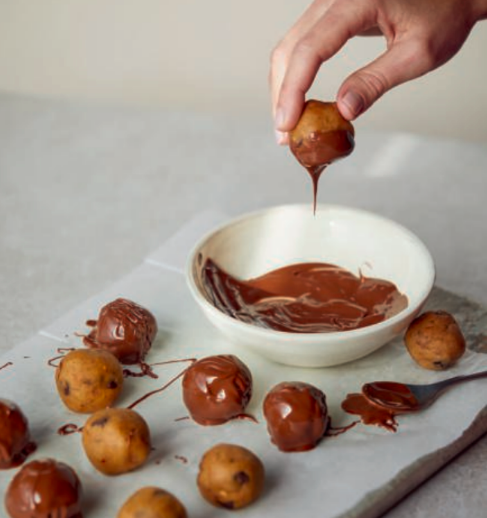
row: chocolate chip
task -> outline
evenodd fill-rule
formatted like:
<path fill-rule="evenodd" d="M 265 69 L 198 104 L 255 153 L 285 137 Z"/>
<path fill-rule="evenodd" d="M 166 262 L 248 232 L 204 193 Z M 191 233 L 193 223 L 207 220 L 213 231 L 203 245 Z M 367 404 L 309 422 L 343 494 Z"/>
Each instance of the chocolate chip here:
<path fill-rule="evenodd" d="M 65 396 L 69 396 L 70 392 L 70 386 L 68 382 L 65 382 L 63 385 L 63 392 Z"/>
<path fill-rule="evenodd" d="M 233 477 L 235 481 L 241 485 L 243 485 L 249 482 L 250 478 L 248 474 L 247 473 L 243 471 L 239 471 Z"/>
<path fill-rule="evenodd" d="M 118 387 L 118 383 L 114 380 L 112 380 L 108 383 L 107 387 L 110 389 L 116 389 Z"/>
<path fill-rule="evenodd" d="M 93 427 L 97 426 L 104 427 L 107 422 L 109 419 L 109 417 L 104 416 L 92 422 L 91 425 Z"/>
<path fill-rule="evenodd" d="M 166 491 L 162 490 L 164 489 L 156 488 L 153 492 L 153 496 L 157 497 L 158 496 L 162 496 L 166 495 Z"/>
<path fill-rule="evenodd" d="M 223 507 L 230 510 L 234 509 L 235 504 L 234 503 L 233 501 L 222 501 L 218 500 L 218 504 Z"/>

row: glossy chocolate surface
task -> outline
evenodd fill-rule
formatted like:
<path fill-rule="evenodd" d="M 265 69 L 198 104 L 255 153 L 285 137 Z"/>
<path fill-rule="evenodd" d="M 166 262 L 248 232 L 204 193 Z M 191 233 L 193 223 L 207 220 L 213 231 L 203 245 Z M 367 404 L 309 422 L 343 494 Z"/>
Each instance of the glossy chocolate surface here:
<path fill-rule="evenodd" d="M 89 335 L 85 336 L 83 342 L 89 347 L 106 349 L 112 353 L 124 364 L 134 364 L 142 362 L 148 352 L 157 333 L 157 324 L 153 315 L 146 309 L 127 299 L 120 298 L 102 307 L 97 321 L 88 321 L 87 324 L 93 327 Z"/>
<path fill-rule="evenodd" d="M 324 169 L 333 162 L 351 154 L 355 146 L 353 125 L 342 117 L 335 103 L 326 103 L 314 100 L 309 100 L 305 104 L 301 117 L 295 129 L 291 132 L 289 146 L 291 151 L 298 161 L 308 171 L 313 183 L 313 189 L 314 209 L 316 209 L 316 202 L 319 178 Z"/>
<path fill-rule="evenodd" d="M 233 355 L 216 355 L 204 358 L 194 363 L 186 372 L 182 380 L 183 400 L 193 420 L 202 425 L 216 425 L 221 424 L 237 417 L 241 417 L 252 395 L 252 376 L 246 365 Z"/>
<path fill-rule="evenodd" d="M 0 399 L 0 469 L 7 469 L 15 467 L 23 463 L 26 457 L 35 450 L 35 445 L 30 439 L 30 434 L 28 425 L 28 421 L 18 406 L 8 400 Z"/>
<path fill-rule="evenodd" d="M 55 517 L 70 518 L 82 518 L 80 503 L 81 493 L 81 484 L 74 470 L 64 463 L 49 459 L 31 461 L 23 467 L 14 477 L 7 490 L 5 500 L 6 509 L 12 518 L 51 518 Z"/>
<path fill-rule="evenodd" d="M 362 423 L 366 425 L 372 425 L 379 426 L 391 431 L 396 432 L 398 424 L 395 418 L 396 414 L 394 410 L 379 406 L 367 399 L 364 394 L 353 393 L 347 395 L 346 399 L 342 402 L 342 409 L 348 413 L 359 416 Z"/>
<path fill-rule="evenodd" d="M 267 428 L 272 442 L 282 451 L 288 452 L 309 450 L 315 447 L 325 434 L 329 425 L 330 420 L 328 415 L 325 395 L 321 390 L 309 384 L 301 382 L 282 382 L 277 385 L 266 395 L 263 405 L 264 416 L 267 422 Z"/>
<path fill-rule="evenodd" d="M 203 265 L 201 275 L 205 295 L 210 302 L 223 312 L 237 320 L 280 331 L 296 333 L 313 333 L 343 331 L 365 327 L 385 320 L 395 315 L 408 306 L 407 297 L 399 292 L 394 284 L 386 280 L 358 276 L 338 266 L 324 263 L 299 263 L 277 269 L 250 280 L 240 280 L 232 276 L 219 267 L 215 262 L 208 258 Z"/>
<path fill-rule="evenodd" d="M 419 404 L 416 398 L 407 385 L 395 382 L 381 381 L 383 382 L 374 382 L 365 384 L 362 388 L 362 392 L 367 399 L 376 404 L 390 409 L 394 411 L 403 413 L 415 411 L 419 409 Z"/>

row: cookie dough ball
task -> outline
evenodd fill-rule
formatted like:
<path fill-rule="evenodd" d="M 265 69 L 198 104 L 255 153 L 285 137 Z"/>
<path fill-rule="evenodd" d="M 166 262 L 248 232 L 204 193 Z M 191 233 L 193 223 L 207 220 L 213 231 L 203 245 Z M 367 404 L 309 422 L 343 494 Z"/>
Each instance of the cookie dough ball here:
<path fill-rule="evenodd" d="M 300 163 L 307 169 L 314 169 L 320 166 L 324 166 L 338 159 L 348 155 L 354 150 L 354 127 L 350 122 L 343 118 L 334 102 L 323 102 L 315 100 L 308 100 L 305 104 L 302 114 L 296 126 L 289 134 L 290 144 L 290 149 Z"/>
<path fill-rule="evenodd" d="M 193 419 L 201 425 L 217 425 L 242 415 L 251 398 L 252 390 L 252 379 L 250 371 L 246 365 L 234 355 L 215 355 L 201 359 L 188 368 L 182 380 L 183 398 L 185 404 Z"/>
<path fill-rule="evenodd" d="M 464 353 L 466 348 L 465 339 L 456 321 L 452 315 L 444 311 L 427 311 L 415 319 L 409 326 L 405 336 L 405 344 L 410 355 L 421 367 L 432 370 L 446 370 L 459 360 Z"/>
<path fill-rule="evenodd" d="M 18 406 L 11 401 L 0 399 L 0 469 L 7 469 L 16 467 L 23 463 L 27 456 L 35 450 L 36 446 L 30 439 L 30 433 L 27 419 Z"/>
<path fill-rule="evenodd" d="M 206 452 L 202 458 L 199 467 L 199 473 L 197 479 L 197 484 L 201 494 L 207 501 L 215 506 L 233 510 L 247 506 L 256 500 L 262 492 L 265 478 L 264 467 L 261 461 L 254 453 L 243 447 L 231 444 L 218 444 Z"/>
<path fill-rule="evenodd" d="M 179 500 L 169 492 L 157 487 L 144 487 L 135 492 L 124 504 L 120 509 L 116 518 L 186 518 L 187 514 L 185 508 Z"/>
<path fill-rule="evenodd" d="M 283 382 L 278 384 L 269 391 L 264 400 L 263 405 L 264 416 L 267 422 L 267 428 L 272 442 L 282 451 L 288 452 L 306 451 L 312 449 L 321 441 L 327 430 L 330 420 L 328 414 L 325 395 L 320 389 L 309 384 L 301 382 Z"/>
<path fill-rule="evenodd" d="M 83 340 L 87 347 L 105 349 L 111 352 L 124 364 L 135 364 L 143 362 L 156 336 L 158 328 L 156 320 L 153 314 L 145 308 L 128 299 L 120 298 L 105 305 L 100 311 L 98 320 L 86 322 L 94 328 Z"/>
<path fill-rule="evenodd" d="M 115 402 L 122 390 L 124 378 L 121 364 L 110 352 L 103 350 L 94 350 L 80 349 L 69 352 L 62 360 L 56 370 L 55 376 L 57 389 L 64 404 L 72 411 L 80 413 L 92 413 L 110 406 Z"/>
<path fill-rule="evenodd" d="M 42 459 L 27 463 L 13 478 L 7 490 L 5 498 L 5 506 L 10 518 L 47 518 L 51 517 L 76 518 L 82 518 L 81 501 L 82 490 L 80 481 L 74 470 L 66 464 L 52 459 Z"/>
<path fill-rule="evenodd" d="M 105 409 L 97 412 L 89 418 L 83 428 L 82 435 L 82 442 L 86 455 L 95 468 L 106 475 L 118 475 L 135 469 L 143 464 L 149 456 L 151 448 L 150 433 L 147 423 L 139 414 L 132 410 L 126 409 Z"/>

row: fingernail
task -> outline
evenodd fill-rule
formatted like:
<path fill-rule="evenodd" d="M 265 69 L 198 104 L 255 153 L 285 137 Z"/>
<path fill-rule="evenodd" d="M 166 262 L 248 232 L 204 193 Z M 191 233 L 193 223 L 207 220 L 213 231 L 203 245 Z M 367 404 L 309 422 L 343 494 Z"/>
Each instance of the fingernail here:
<path fill-rule="evenodd" d="M 344 104 L 352 116 L 354 118 L 358 116 L 364 109 L 365 104 L 363 98 L 352 90 L 348 90 L 345 94 L 341 100 L 341 103 Z"/>
<path fill-rule="evenodd" d="M 277 144 L 282 145 L 284 145 L 285 141 L 285 133 L 275 130 L 275 136 Z"/>
<path fill-rule="evenodd" d="M 282 108 L 278 108 L 276 112 L 275 119 L 275 126 L 278 128 L 282 127 L 283 123 L 284 125 L 285 116 L 284 111 Z"/>

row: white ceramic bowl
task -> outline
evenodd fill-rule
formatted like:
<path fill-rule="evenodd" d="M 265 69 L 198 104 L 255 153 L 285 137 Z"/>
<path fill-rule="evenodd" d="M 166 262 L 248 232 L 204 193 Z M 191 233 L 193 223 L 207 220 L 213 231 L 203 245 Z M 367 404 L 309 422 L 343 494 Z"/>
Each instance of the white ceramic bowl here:
<path fill-rule="evenodd" d="M 433 287 L 435 272 L 432 257 L 423 242 L 403 226 L 381 216 L 357 209 L 330 205 L 319 205 L 315 217 L 309 205 L 289 205 L 276 207 L 242 216 L 215 229 L 197 243 L 190 255 L 187 270 L 187 280 L 192 294 L 210 321 L 232 341 L 277 362 L 295 366 L 316 367 L 337 365 L 360 358 L 376 350 L 404 331 L 420 310 Z M 230 274 L 243 279 L 254 278 L 279 267 L 293 263 L 319 261 L 338 265 L 358 274 L 360 269 L 365 276 L 382 278 L 394 282 L 400 291 L 407 295 L 409 303 L 406 309 L 386 321 L 356 330 L 324 333 L 290 333 L 268 329 L 236 320 L 217 309 L 203 294 L 201 279 L 201 266 L 208 256 Z"/>

